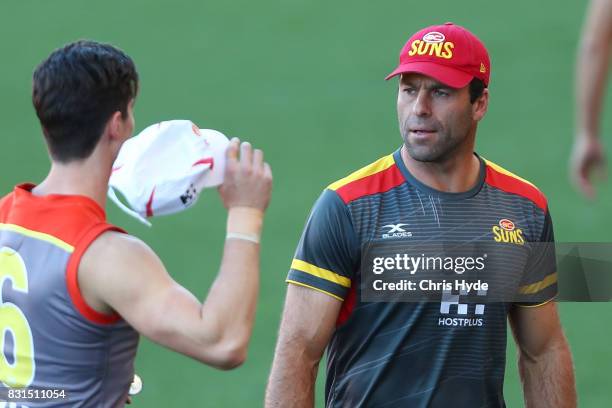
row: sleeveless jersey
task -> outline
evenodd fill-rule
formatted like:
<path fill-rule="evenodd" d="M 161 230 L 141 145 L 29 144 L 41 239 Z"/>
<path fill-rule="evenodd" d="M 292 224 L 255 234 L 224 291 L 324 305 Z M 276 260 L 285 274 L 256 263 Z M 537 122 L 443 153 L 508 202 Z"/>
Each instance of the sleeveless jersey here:
<path fill-rule="evenodd" d="M 65 398 L 35 399 L 17 403 L 16 407 L 110 407 L 123 406 L 134 374 L 133 366 L 138 340 L 138 333 L 116 314 L 103 314 L 89 307 L 80 293 L 77 276 L 80 259 L 90 244 L 102 233 L 109 230 L 124 231 L 106 222 L 104 210 L 89 197 L 74 195 L 55 195 L 37 196 L 30 193 L 34 185 L 24 184 L 18 186 L 0 201 L 0 352 L 0 389 L 4 388 L 0 394 L 6 396 L 9 388 L 32 390 L 36 392 L 51 390 L 65 390 Z M 113 268 L 112 260 L 108 260 L 108 267 Z"/>

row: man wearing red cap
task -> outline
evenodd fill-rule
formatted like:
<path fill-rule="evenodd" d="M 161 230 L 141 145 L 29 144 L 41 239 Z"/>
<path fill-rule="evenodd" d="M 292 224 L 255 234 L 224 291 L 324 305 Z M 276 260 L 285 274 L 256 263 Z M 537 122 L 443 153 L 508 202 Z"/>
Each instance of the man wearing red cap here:
<path fill-rule="evenodd" d="M 316 373 L 323 352 L 327 347 L 326 407 L 504 407 L 503 386 L 505 367 L 507 319 L 511 322 L 518 348 L 526 405 L 530 407 L 575 407 L 576 399 L 571 355 L 561 328 L 554 300 L 558 289 L 553 246 L 536 244 L 554 242 L 551 218 L 545 196 L 532 184 L 474 153 L 477 125 L 487 111 L 489 96 L 490 61 L 483 43 L 465 28 L 449 23 L 425 28 L 412 36 L 400 53 L 400 64 L 386 79 L 400 75 L 397 104 L 399 125 L 404 144 L 396 151 L 328 186 L 315 204 L 301 238 L 287 278 L 290 283 L 266 397 L 266 407 L 313 407 Z M 479 287 L 455 287 L 442 280 L 438 292 L 419 286 L 434 281 L 423 279 L 446 268 L 447 260 L 451 265 L 447 275 L 449 282 L 457 275 L 469 280 L 472 275 L 464 270 L 483 269 L 479 276 L 486 284 Z M 444 257 L 444 266 L 429 268 L 429 261 L 440 259 L 425 249 L 432 245 L 446 249 L 448 241 L 476 256 L 480 247 L 491 249 L 478 257 Z M 427 300 L 401 297 L 415 293 L 424 296 L 433 293 Z M 372 257 L 376 250 L 396 256 Z M 386 286 L 381 282 L 401 278 Z"/>

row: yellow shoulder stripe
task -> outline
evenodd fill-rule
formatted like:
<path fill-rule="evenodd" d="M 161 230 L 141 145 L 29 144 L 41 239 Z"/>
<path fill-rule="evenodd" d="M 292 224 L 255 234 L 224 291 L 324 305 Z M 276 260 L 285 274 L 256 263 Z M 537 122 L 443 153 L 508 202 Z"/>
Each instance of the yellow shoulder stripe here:
<path fill-rule="evenodd" d="M 542 306 L 546 304 L 547 304 L 555 299 L 555 297 L 551 297 L 553 298 L 547 300 L 547 301 L 538 304 L 528 305 L 516 304 L 516 306 L 523 308 L 534 308 Z"/>
<path fill-rule="evenodd" d="M 289 283 L 296 285 L 305 287 L 321 292 L 339 300 L 341 301 L 345 300 L 340 297 L 336 295 L 316 287 L 312 286 L 296 281 L 288 279 L 287 278 L 286 282 Z"/>
<path fill-rule="evenodd" d="M 557 282 L 557 273 L 555 272 L 550 274 L 540 281 L 535 283 L 519 287 L 519 294 L 533 294 L 538 292 L 548 287 Z"/>
<path fill-rule="evenodd" d="M 519 180 L 523 182 L 528 184 L 537 189 L 537 187 L 532 183 L 525 179 L 524 179 L 517 175 L 492 162 L 486 159 L 484 159 L 487 165 L 494 169 L 496 171 L 503 174 Z"/>
<path fill-rule="evenodd" d="M 341 179 L 329 185 L 327 188 L 331 190 L 336 190 L 341 187 L 347 184 L 385 170 L 394 165 L 395 165 L 393 154 L 384 157 L 354 172 L 348 176 Z"/>
<path fill-rule="evenodd" d="M 18 225 L 12 224 L 8 224 L 0 223 L 0 230 L 10 231 L 14 232 L 19 233 L 28 237 L 44 241 L 52 244 L 70 253 L 74 251 L 74 247 L 71 245 L 49 234 L 44 233 L 28 229 Z"/>
<path fill-rule="evenodd" d="M 291 264 L 291 268 L 299 271 L 307 273 L 312 275 L 326 280 L 344 287 L 350 288 L 351 284 L 351 280 L 348 278 L 340 275 L 333 272 L 316 266 L 298 259 L 294 259 Z"/>

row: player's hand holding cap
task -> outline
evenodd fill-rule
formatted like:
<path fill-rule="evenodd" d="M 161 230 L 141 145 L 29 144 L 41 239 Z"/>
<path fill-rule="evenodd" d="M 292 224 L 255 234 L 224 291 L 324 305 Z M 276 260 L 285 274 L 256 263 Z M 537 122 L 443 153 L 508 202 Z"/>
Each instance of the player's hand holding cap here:
<path fill-rule="evenodd" d="M 227 148 L 229 141 L 221 132 L 208 129 L 200 129 L 189 120 L 171 120 L 152 125 L 124 143 L 114 164 L 109 183 L 109 197 L 123 210 L 146 224 L 151 225 L 147 218 L 154 216 L 175 213 L 194 205 L 202 188 L 219 186 L 223 181 Z M 119 200 L 115 192 L 120 192 L 127 204 Z"/>
<path fill-rule="evenodd" d="M 268 206 L 270 200 L 272 187 L 272 173 L 270 165 L 264 161 L 264 152 L 259 149 L 253 149 L 250 143 L 246 142 L 240 143 L 239 139 L 233 138 L 227 150 L 225 179 L 219 190 L 224 206 L 228 209 L 227 234 L 226 239 L 237 239 L 249 241 L 253 243 L 259 244 L 264 213 Z"/>

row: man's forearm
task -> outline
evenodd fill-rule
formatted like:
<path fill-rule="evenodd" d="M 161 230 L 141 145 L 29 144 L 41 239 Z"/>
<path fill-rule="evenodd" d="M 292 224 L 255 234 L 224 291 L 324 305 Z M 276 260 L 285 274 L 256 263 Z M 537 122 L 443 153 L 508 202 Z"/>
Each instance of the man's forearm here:
<path fill-rule="evenodd" d="M 610 54 L 609 47 L 605 44 L 600 44 L 593 40 L 585 40 L 579 51 L 577 65 L 576 92 L 578 102 L 576 106 L 577 112 L 577 133 L 579 136 L 592 137 L 599 137 L 600 114 L 602 109 L 608 65 Z"/>
<path fill-rule="evenodd" d="M 298 355 L 291 355 L 290 350 L 285 351 L 278 351 L 274 361 L 266 392 L 265 405 L 266 408 L 279 408 L 283 407 L 304 408 L 314 408 L 314 394 L 318 363 L 312 363 Z"/>
<path fill-rule="evenodd" d="M 577 136 L 597 138 L 599 134 L 600 115 L 602 107 L 609 64 L 612 48 L 610 41 L 612 37 L 612 29 L 609 24 L 612 13 L 612 6 L 605 0 L 592 0 L 588 10 L 579 46 L 576 64 L 577 68 L 576 72 L 577 120 Z"/>
<path fill-rule="evenodd" d="M 337 299 L 317 291 L 295 285 L 289 285 L 287 296 L 272 368 L 266 392 L 265 407 L 270 408 L 283 408 L 287 407 L 304 408 L 310 408 L 314 406 L 315 385 L 319 363 L 334 331 L 341 304 Z"/>
<path fill-rule="evenodd" d="M 259 286 L 259 265 L 260 251 L 259 244 L 243 239 L 230 238 L 226 240 L 219 274 L 212 286 L 202 308 L 202 316 L 204 320 L 210 319 L 215 321 L 217 328 L 216 332 L 238 348 L 246 347 L 252 328 L 254 319 Z M 263 213 L 250 209 L 230 209 L 228 217 L 228 234 L 235 233 L 248 238 L 253 237 L 258 239 L 261 232 Z"/>
<path fill-rule="evenodd" d="M 530 356 L 525 353 L 519 353 L 519 371 L 522 379 L 526 408 L 575 408 L 577 405 L 575 383 L 571 354 L 566 339 L 562 338 L 556 345 L 549 348 L 540 356 Z"/>

